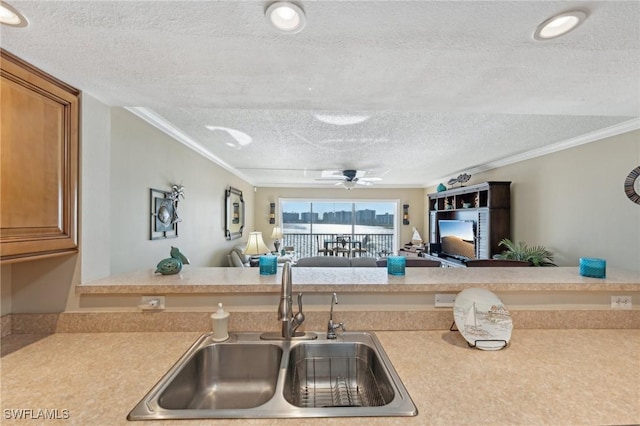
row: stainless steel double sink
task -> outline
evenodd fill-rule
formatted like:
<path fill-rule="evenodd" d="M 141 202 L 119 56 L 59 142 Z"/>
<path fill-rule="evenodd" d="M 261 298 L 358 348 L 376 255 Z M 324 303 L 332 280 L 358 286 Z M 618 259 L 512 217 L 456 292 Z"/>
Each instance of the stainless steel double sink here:
<path fill-rule="evenodd" d="M 345 332 L 333 341 L 320 336 L 315 340 L 268 341 L 260 339 L 260 333 L 233 333 L 226 342 L 214 342 L 209 334 L 202 335 L 193 345 L 135 407 L 129 414 L 128 420 L 188 419 L 201 418 L 286 418 L 364 416 L 416 416 L 417 409 L 375 335 L 364 332 Z"/>

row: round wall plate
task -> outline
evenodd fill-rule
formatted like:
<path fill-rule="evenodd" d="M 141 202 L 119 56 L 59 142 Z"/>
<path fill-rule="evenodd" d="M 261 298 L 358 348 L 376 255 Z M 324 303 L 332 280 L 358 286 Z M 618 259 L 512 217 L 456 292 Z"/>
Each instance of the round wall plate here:
<path fill-rule="evenodd" d="M 625 180 L 624 185 L 624 189 L 627 196 L 631 201 L 635 203 L 640 205 L 640 165 L 630 172 Z"/>

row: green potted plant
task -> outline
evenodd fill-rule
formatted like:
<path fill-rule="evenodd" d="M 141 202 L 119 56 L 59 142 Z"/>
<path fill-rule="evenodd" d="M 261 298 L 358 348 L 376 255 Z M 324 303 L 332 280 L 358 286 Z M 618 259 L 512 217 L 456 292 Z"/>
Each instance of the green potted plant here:
<path fill-rule="evenodd" d="M 515 260 L 528 261 L 534 266 L 558 266 L 553 261 L 553 253 L 543 246 L 536 246 L 530 247 L 522 242 L 515 243 L 506 238 L 500 241 L 499 245 L 506 247 L 506 250 L 500 254 L 495 256 L 498 259 Z"/>

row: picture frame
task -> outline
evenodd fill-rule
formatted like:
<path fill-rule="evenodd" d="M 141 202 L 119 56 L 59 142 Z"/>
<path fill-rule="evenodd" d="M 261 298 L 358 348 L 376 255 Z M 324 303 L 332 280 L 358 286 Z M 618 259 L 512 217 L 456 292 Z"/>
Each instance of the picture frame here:
<path fill-rule="evenodd" d="M 176 209 L 178 200 L 174 199 L 171 192 L 150 188 L 150 207 L 151 211 L 150 222 L 150 240 L 154 240 L 172 238 L 178 238 L 178 225 Z"/>
<path fill-rule="evenodd" d="M 231 240 L 239 238 L 242 236 L 243 230 L 245 223 L 245 216 L 244 201 L 242 191 L 232 187 L 225 190 L 225 235 L 227 240 Z"/>

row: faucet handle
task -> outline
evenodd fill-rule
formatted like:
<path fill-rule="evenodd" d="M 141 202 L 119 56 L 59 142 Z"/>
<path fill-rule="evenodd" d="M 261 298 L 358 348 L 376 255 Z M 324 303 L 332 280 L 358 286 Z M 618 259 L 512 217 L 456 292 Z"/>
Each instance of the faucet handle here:
<path fill-rule="evenodd" d="M 302 300 L 303 294 L 301 291 L 298 295 L 298 300 L 297 298 L 298 304 L 299 313 L 302 313 L 303 311 L 303 304 Z"/>
<path fill-rule="evenodd" d="M 346 330 L 346 328 L 343 322 L 337 323 L 333 323 L 333 321 L 329 320 L 327 331 L 327 339 L 336 339 L 337 335 L 336 334 L 336 330 L 341 329 L 344 333 Z"/>

